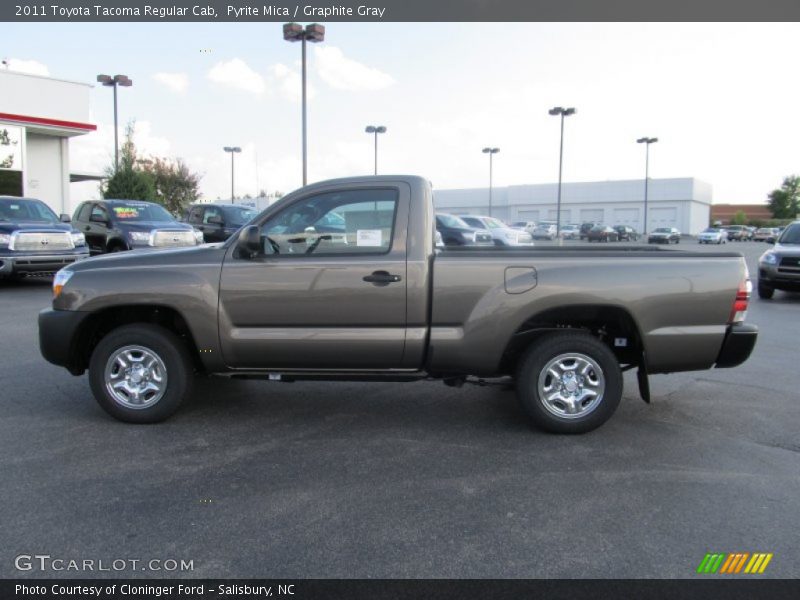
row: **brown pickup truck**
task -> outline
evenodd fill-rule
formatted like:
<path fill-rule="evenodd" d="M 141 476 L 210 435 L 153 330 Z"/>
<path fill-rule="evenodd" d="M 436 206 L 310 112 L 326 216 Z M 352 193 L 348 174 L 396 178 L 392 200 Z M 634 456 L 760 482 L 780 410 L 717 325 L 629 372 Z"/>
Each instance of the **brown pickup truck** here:
<path fill-rule="evenodd" d="M 699 253 L 648 247 L 585 247 L 436 249 L 432 191 L 426 179 L 409 176 L 379 176 L 326 181 L 300 189 L 264 211 L 225 243 L 191 248 L 130 252 L 85 260 L 61 270 L 55 278 L 53 307 L 39 314 L 40 344 L 44 358 L 78 376 L 88 369 L 91 388 L 100 405 L 117 419 L 139 423 L 160 421 L 170 416 L 189 395 L 195 373 L 286 381 L 305 379 L 403 382 L 434 378 L 456 386 L 471 378 L 513 377 L 521 404 L 537 426 L 556 432 L 586 432 L 599 426 L 612 415 L 622 397 L 623 370 L 637 368 L 641 397 L 649 401 L 648 374 L 737 366 L 746 360 L 755 344 L 758 328 L 743 323 L 751 288 L 744 260 L 738 253 Z"/>

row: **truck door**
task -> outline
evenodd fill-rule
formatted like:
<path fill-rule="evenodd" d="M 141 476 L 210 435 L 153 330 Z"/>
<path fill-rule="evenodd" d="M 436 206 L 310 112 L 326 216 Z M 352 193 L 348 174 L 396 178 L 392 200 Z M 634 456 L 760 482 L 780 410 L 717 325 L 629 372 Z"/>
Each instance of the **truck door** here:
<path fill-rule="evenodd" d="M 281 209 L 270 213 L 259 222 L 261 249 L 255 256 L 241 256 L 235 242 L 228 251 L 221 275 L 219 322 L 221 344 L 225 362 L 233 368 L 292 369 L 389 369 L 401 366 L 406 336 L 406 245 L 411 188 L 399 182 L 396 186 L 371 184 L 333 185 L 294 199 Z"/>

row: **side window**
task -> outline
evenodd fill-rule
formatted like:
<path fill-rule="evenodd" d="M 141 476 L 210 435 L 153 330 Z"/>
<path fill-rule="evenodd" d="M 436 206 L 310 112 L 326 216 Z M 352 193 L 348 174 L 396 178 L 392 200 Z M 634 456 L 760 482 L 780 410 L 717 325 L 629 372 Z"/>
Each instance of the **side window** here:
<path fill-rule="evenodd" d="M 102 205 L 96 204 L 92 206 L 90 220 L 103 223 L 108 222 L 108 213 Z"/>
<path fill-rule="evenodd" d="M 87 203 L 82 204 L 78 212 L 77 220 L 84 222 L 88 222 L 90 218 L 90 215 L 92 207 L 91 203 L 87 202 Z"/>
<path fill-rule="evenodd" d="M 262 228 L 262 238 L 264 254 L 281 255 L 385 254 L 391 249 L 398 194 L 394 189 L 372 189 L 329 192 L 306 198 L 294 203 L 265 223 Z"/>
<path fill-rule="evenodd" d="M 203 206 L 194 206 L 190 211 L 188 221 L 193 224 L 198 224 L 202 222 Z"/>
<path fill-rule="evenodd" d="M 205 213 L 203 219 L 203 224 L 209 224 L 211 219 L 214 217 L 219 217 L 217 218 L 222 219 L 222 213 L 218 207 L 205 207 Z"/>

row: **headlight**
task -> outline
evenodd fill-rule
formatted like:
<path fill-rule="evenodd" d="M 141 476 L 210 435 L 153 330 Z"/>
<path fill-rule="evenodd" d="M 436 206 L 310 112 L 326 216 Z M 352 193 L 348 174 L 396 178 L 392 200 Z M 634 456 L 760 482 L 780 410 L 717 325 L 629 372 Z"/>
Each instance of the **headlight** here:
<path fill-rule="evenodd" d="M 58 297 L 62 291 L 64 287 L 74 274 L 74 272 L 65 268 L 58 271 L 55 276 L 53 280 L 53 290 L 54 298 Z"/>
<path fill-rule="evenodd" d="M 84 246 L 85 244 L 85 237 L 83 233 L 77 232 L 72 232 L 71 235 L 72 242 L 75 247 Z"/>
<path fill-rule="evenodd" d="M 149 243 L 151 237 L 149 232 L 141 232 L 133 231 L 128 233 L 130 240 L 135 243 Z"/>
<path fill-rule="evenodd" d="M 769 265 L 776 265 L 778 261 L 778 258 L 775 253 L 771 251 L 767 251 L 760 257 L 759 262 Z"/>
<path fill-rule="evenodd" d="M 10 242 L 11 236 L 10 234 L 0 234 L 0 246 L 8 246 Z"/>
<path fill-rule="evenodd" d="M 194 230 L 193 232 L 194 234 L 195 240 L 197 244 L 200 244 L 204 243 L 204 239 L 203 232 L 198 230 Z"/>
<path fill-rule="evenodd" d="M 461 232 L 461 234 L 464 239 L 465 240 L 469 242 L 474 242 L 476 239 L 476 232 Z"/>

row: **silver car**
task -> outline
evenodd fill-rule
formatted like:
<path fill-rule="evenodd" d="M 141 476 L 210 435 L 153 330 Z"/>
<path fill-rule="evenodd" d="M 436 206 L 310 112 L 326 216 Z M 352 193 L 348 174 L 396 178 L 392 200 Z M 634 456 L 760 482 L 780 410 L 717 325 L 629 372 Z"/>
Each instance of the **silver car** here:
<path fill-rule="evenodd" d="M 516 229 L 510 227 L 498 219 L 489 216 L 469 215 L 459 215 L 459 217 L 472 227 L 488 230 L 491 234 L 495 244 L 499 246 L 533 246 L 533 240 L 530 233 Z"/>

